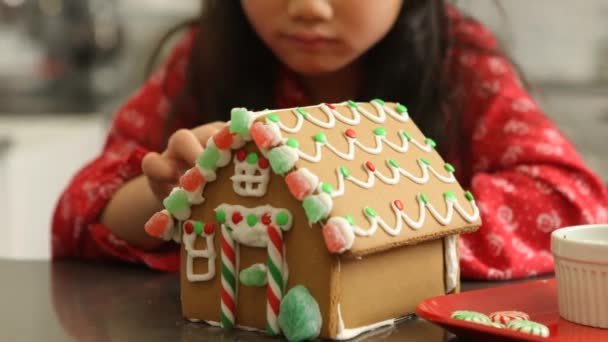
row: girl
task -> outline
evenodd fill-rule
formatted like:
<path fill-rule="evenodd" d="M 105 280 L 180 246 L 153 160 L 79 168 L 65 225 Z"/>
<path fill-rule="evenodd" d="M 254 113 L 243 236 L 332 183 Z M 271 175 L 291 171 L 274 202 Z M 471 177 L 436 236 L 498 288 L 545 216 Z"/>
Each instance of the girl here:
<path fill-rule="evenodd" d="M 478 232 L 461 237 L 462 277 L 488 279 L 505 279 L 551 272 L 554 266 L 549 248 L 550 232 L 561 226 L 608 221 L 608 190 L 584 164 L 577 153 L 524 90 L 513 67 L 500 52 L 494 37 L 480 24 L 468 18 L 442 0 L 243 0 L 239 1 L 207 0 L 199 17 L 165 63 L 117 113 L 102 153 L 76 175 L 58 203 L 53 223 L 53 257 L 110 258 L 144 264 L 155 269 L 178 270 L 177 246 L 161 243 L 146 236 L 143 229 L 144 222 L 161 207 L 161 202 L 183 171 L 192 165 L 209 137 L 223 126 L 232 107 L 242 106 L 253 109 L 293 107 L 352 99 L 368 100 L 376 97 L 408 104 L 412 118 L 426 135 L 437 139 L 443 156 L 456 167 L 461 185 L 472 190 L 482 211 L 483 226 Z"/>

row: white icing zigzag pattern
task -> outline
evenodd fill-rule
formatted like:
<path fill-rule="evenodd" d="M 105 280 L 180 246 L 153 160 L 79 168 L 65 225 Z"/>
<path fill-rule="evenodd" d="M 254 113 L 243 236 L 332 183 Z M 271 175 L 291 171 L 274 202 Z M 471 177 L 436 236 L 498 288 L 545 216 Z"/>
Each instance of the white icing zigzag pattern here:
<path fill-rule="evenodd" d="M 354 177 L 344 168 L 339 168 L 336 170 L 338 178 L 338 188 L 330 193 L 332 197 L 337 197 L 345 195 L 345 180 L 351 181 L 359 186 L 370 190 L 374 186 L 376 178 L 389 185 L 398 184 L 402 175 L 414 182 L 420 184 L 425 184 L 430 179 L 429 172 L 434 174 L 437 178 L 446 183 L 452 183 L 456 182 L 456 179 L 451 171 L 447 177 L 439 173 L 431 166 L 421 159 L 419 159 L 418 164 L 421 170 L 421 176 L 416 176 L 400 167 L 395 161 L 389 160 L 387 164 L 391 171 L 392 175 L 389 177 L 381 173 L 369 162 L 365 164 L 365 169 L 368 174 L 367 180 L 363 181 Z"/>
<path fill-rule="evenodd" d="M 375 136 L 375 147 L 369 147 L 364 145 L 355 137 L 349 136 L 349 132 L 345 133 L 348 144 L 348 152 L 343 152 L 339 150 L 327 141 L 315 141 L 315 151 L 314 155 L 310 155 L 298 149 L 299 156 L 303 159 L 312 162 L 320 162 L 322 159 L 322 148 L 324 146 L 342 158 L 348 160 L 354 160 L 355 156 L 355 146 L 370 154 L 379 154 L 383 152 L 384 143 L 399 153 L 404 153 L 408 151 L 411 143 L 426 152 L 431 152 L 433 148 L 433 144 L 427 139 L 426 143 L 423 144 L 411 138 L 407 132 L 400 130 L 399 135 L 401 139 L 401 145 L 396 144 L 387 139 L 385 135 L 377 134 Z M 354 135 L 354 131 L 350 134 Z M 324 138 L 324 135 L 319 136 Z"/>
<path fill-rule="evenodd" d="M 369 207 L 364 209 L 364 213 L 370 224 L 370 228 L 365 230 L 357 226 L 352 226 L 356 235 L 363 236 L 371 236 L 377 231 L 378 227 L 382 228 L 388 235 L 396 236 L 402 231 L 403 221 L 414 230 L 418 230 L 424 225 L 427 209 L 434 218 L 442 225 L 447 225 L 451 223 L 455 210 L 468 222 L 475 222 L 479 217 L 479 210 L 472 198 L 469 201 L 474 212 L 468 213 L 460 204 L 452 193 L 444 193 L 447 210 L 446 216 L 442 216 L 428 200 L 425 195 L 421 194 L 417 196 L 419 207 L 418 219 L 414 219 L 407 215 L 403 210 L 401 202 L 397 201 L 392 201 L 391 206 L 395 214 L 396 227 L 391 227 Z"/>
<path fill-rule="evenodd" d="M 380 100 L 370 102 L 376 110 L 377 116 L 371 113 L 356 103 L 351 101 L 338 104 L 339 105 L 346 105 L 351 111 L 352 117 L 345 116 L 325 103 L 314 107 L 320 108 L 327 115 L 327 122 L 316 118 L 309 113 L 300 108 L 295 108 L 290 111 L 297 117 L 296 123 L 293 127 L 289 127 L 282 123 L 278 122 L 279 127 L 284 131 L 290 133 L 296 133 L 300 131 L 305 119 L 320 127 L 328 129 L 335 127 L 336 119 L 346 124 L 354 126 L 360 124 L 362 115 L 371 121 L 377 123 L 384 123 L 389 115 L 401 123 L 409 121 L 409 115 L 405 112 L 400 114 L 379 101 Z M 268 114 L 266 112 L 261 112 L 260 115 Z"/>

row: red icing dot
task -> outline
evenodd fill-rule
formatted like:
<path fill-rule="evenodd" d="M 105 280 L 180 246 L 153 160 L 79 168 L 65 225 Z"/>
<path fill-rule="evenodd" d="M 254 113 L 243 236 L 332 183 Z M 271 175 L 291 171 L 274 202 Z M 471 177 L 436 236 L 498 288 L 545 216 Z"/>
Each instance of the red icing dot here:
<path fill-rule="evenodd" d="M 376 167 L 375 166 L 372 162 L 368 161 L 365 164 L 366 167 L 369 171 L 374 172 L 376 171 Z"/>
<path fill-rule="evenodd" d="M 188 222 L 185 222 L 183 227 L 185 231 L 187 234 L 191 234 L 193 232 L 194 228 L 193 223 L 190 221 L 186 221 Z"/>
<path fill-rule="evenodd" d="M 196 167 L 189 169 L 184 175 L 182 175 L 179 180 L 180 186 L 185 190 L 190 192 L 195 191 L 198 187 L 202 185 L 204 181 L 204 177 L 200 173 Z"/>
<path fill-rule="evenodd" d="M 239 162 L 243 162 L 246 158 L 247 154 L 246 151 L 242 150 L 240 150 L 236 153 L 236 157 Z"/>
<path fill-rule="evenodd" d="M 206 235 L 210 235 L 214 233 L 215 228 L 213 224 L 211 223 L 206 223 L 204 226 L 204 232 Z"/>
<path fill-rule="evenodd" d="M 404 207 L 403 203 L 399 200 L 396 200 L 392 203 L 394 203 L 395 207 L 401 211 L 403 211 Z"/>
<path fill-rule="evenodd" d="M 268 159 L 264 157 L 260 157 L 258 164 L 261 169 L 265 169 L 269 167 L 269 161 Z"/>
<path fill-rule="evenodd" d="M 233 223 L 236 224 L 237 224 L 242 221 L 243 217 L 240 212 L 234 212 L 231 218 Z"/>
<path fill-rule="evenodd" d="M 335 110 L 335 106 L 329 103 L 326 103 L 327 107 L 328 107 L 333 110 Z"/>
<path fill-rule="evenodd" d="M 262 216 L 261 220 L 264 225 L 268 225 L 271 224 L 271 218 L 269 213 L 266 213 Z"/>
<path fill-rule="evenodd" d="M 357 138 L 357 134 L 355 130 L 351 129 L 347 129 L 345 132 L 345 135 L 350 138 L 354 139 Z"/>
<path fill-rule="evenodd" d="M 229 126 L 225 126 L 225 127 L 216 133 L 213 137 L 213 141 L 215 145 L 218 149 L 225 150 L 229 148 L 232 144 L 234 140 L 233 139 L 233 135 L 234 134 L 230 133 Z"/>

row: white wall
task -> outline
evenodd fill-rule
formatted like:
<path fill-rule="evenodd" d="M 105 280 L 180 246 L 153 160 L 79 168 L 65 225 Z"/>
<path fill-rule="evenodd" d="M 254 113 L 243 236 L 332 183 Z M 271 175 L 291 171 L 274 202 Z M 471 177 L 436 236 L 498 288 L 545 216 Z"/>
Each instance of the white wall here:
<path fill-rule="evenodd" d="M 507 49 L 522 66 L 529 78 L 533 80 L 584 83 L 594 81 L 600 78 L 608 82 L 608 0 L 586 0 L 582 1 L 562 0 L 515 0 L 499 1 L 505 12 L 503 17 L 497 10 L 493 0 L 462 0 L 457 2 L 470 13 L 488 25 L 500 38 L 505 44 Z"/>
<path fill-rule="evenodd" d="M 2 221 L 0 228 L 0 258 L 37 259 L 47 259 L 50 255 L 50 225 L 52 214 L 59 196 L 75 172 L 99 152 L 105 133 L 105 120 L 99 115 L 82 115 L 75 114 L 58 117 L 48 115 L 30 116 L 0 116 L 0 136 L 6 137 L 11 141 L 7 153 L 0 155 L 0 217 Z"/>

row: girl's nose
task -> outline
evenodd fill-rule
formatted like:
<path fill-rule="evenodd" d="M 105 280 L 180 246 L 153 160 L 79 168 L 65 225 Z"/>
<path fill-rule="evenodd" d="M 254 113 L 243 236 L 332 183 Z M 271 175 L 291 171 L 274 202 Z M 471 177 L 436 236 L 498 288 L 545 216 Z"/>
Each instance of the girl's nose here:
<path fill-rule="evenodd" d="M 288 6 L 288 15 L 294 19 L 304 21 L 322 21 L 329 20 L 333 14 L 333 10 L 329 0 L 290 0 Z"/>

